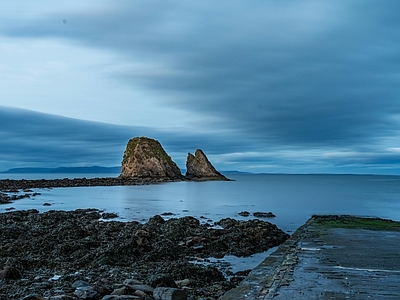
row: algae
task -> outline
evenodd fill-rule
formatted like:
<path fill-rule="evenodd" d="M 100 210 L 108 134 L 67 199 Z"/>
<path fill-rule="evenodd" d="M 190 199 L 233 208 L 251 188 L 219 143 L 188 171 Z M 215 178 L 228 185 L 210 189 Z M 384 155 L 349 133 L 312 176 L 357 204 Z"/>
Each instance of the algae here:
<path fill-rule="evenodd" d="M 400 230 L 400 222 L 395 221 L 386 219 L 367 217 L 362 217 L 342 215 L 343 216 L 314 216 L 315 220 L 314 219 L 315 224 L 331 228 L 343 228 L 356 229 L 354 228 L 373 230 Z"/>

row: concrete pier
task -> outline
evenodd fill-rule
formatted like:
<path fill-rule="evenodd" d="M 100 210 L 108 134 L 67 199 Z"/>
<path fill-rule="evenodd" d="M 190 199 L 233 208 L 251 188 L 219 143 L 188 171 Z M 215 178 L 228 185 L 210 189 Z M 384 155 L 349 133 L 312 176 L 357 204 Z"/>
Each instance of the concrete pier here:
<path fill-rule="evenodd" d="M 400 299 L 400 223 L 377 219 L 358 218 L 349 216 L 314 216 L 295 232 L 291 237 L 249 274 L 247 278 L 236 288 L 226 293 L 220 300 L 257 299 L 271 299 L 278 300 L 289 299 L 306 300 L 319 299 L 353 299 L 357 300 L 372 299 Z"/>

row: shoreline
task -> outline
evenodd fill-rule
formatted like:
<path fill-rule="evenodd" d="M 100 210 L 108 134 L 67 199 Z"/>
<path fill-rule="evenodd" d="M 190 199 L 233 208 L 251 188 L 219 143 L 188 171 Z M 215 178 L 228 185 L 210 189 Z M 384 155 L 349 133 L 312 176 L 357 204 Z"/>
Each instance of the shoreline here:
<path fill-rule="evenodd" d="M 46 179 L 0 179 L 0 191 L 25 189 L 38 188 L 50 188 L 73 187 L 105 186 L 115 186 L 138 185 L 143 185 L 173 182 L 190 181 L 194 182 L 211 181 L 235 181 L 231 179 L 222 180 L 218 178 L 210 177 L 202 177 L 200 178 L 183 176 L 179 178 L 159 177 L 145 177 L 141 178 L 133 177 L 102 177 L 88 178 L 84 177 L 80 178 Z"/>
<path fill-rule="evenodd" d="M 0 179 L 0 204 L 9 204 L 15 201 L 33 196 L 40 195 L 40 193 L 34 192 L 30 189 L 60 188 L 75 187 L 117 186 L 147 185 L 170 182 L 190 181 L 186 178 L 173 179 L 167 178 L 135 178 L 113 177 L 101 177 L 89 178 L 84 177 L 80 178 L 46 179 Z M 22 190 L 23 194 L 17 195 L 14 193 L 18 193 Z M 15 195 L 9 195 L 10 193 Z"/>
<path fill-rule="evenodd" d="M 33 292 L 43 299 L 53 300 L 60 299 L 80 299 L 76 297 L 78 288 L 74 286 L 77 281 L 84 281 L 86 287 L 97 295 L 91 299 L 104 299 L 111 294 L 132 295 L 138 291 L 144 292 L 149 299 L 153 299 L 150 290 L 154 291 L 157 287 L 176 288 L 185 292 L 189 299 L 216 299 L 243 280 L 250 270 L 234 272 L 228 270 L 225 274 L 214 264 L 209 261 L 210 257 L 221 258 L 226 255 L 247 256 L 265 251 L 283 243 L 289 236 L 273 224 L 258 219 L 242 221 L 226 218 L 211 224 L 201 224 L 198 219 L 191 217 L 174 218 L 165 220 L 157 214 L 146 223 L 113 221 L 113 216 L 96 209 L 79 209 L 72 211 L 51 211 L 40 213 L 36 210 L 14 211 L 0 214 L 0 220 L 2 224 L 0 251 L 0 299 L 22 299 Z M 133 287 L 133 281 L 147 287 L 144 291 Z"/>
<path fill-rule="evenodd" d="M 69 179 L 71 178 L 55 179 L 0 179 L 0 191 L 15 190 L 37 188 L 51 188 L 74 187 L 104 186 L 113 186 L 136 185 L 156 184 L 159 183 L 170 182 L 189 181 L 185 178 L 180 179 L 160 178 L 135 178 L 113 177 L 103 177 L 89 178 L 84 177 L 78 178 Z"/>

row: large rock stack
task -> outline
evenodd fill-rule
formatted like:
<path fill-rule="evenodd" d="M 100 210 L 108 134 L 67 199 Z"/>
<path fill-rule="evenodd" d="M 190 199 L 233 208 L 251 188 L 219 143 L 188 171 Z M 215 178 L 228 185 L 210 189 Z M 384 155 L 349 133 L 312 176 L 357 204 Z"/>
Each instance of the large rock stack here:
<path fill-rule="evenodd" d="M 178 166 L 165 151 L 159 142 L 156 140 L 145 137 L 137 137 L 128 141 L 128 143 L 123 157 L 121 173 L 120 177 L 149 178 L 173 180 L 184 179 Z"/>

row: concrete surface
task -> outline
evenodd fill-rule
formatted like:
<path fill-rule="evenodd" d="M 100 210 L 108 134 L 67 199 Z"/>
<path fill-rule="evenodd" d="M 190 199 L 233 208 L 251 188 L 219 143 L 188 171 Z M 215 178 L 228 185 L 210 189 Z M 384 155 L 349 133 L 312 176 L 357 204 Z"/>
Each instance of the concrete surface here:
<path fill-rule="evenodd" d="M 389 228 L 381 230 L 369 230 L 358 228 L 348 229 L 322 226 L 316 220 L 318 216 L 312 218 L 295 232 L 291 237 L 249 274 L 247 278 L 236 288 L 226 293 L 220 300 L 259 299 L 296 299 L 301 300 L 324 299 L 383 299 L 387 300 L 400 299 L 400 230 Z"/>

